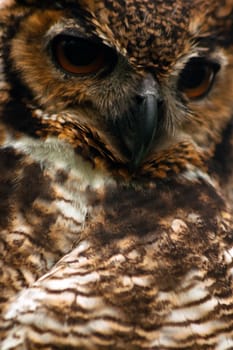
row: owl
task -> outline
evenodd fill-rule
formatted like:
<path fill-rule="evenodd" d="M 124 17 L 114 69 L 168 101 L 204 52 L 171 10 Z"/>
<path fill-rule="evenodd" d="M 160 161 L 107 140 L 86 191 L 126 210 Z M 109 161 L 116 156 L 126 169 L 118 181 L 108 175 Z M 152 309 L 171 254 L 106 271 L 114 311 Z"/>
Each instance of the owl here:
<path fill-rule="evenodd" d="M 233 350 L 233 74 L 233 0 L 1 0 L 0 5 L 0 344 L 1 350 L 196 350 Z"/>

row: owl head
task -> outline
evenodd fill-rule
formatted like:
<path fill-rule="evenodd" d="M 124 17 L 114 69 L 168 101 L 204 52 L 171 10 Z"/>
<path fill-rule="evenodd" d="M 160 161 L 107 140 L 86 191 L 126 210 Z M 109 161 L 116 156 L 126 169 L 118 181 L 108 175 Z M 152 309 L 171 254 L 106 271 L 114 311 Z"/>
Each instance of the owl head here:
<path fill-rule="evenodd" d="M 202 1 L 168 0 L 147 1 L 132 0 L 73 0 L 55 1 L 18 0 L 10 2 L 8 10 L 1 13 L 3 56 L 2 60 L 5 85 L 3 102 L 1 108 L 2 120 L 13 133 L 44 139 L 54 137 L 70 144 L 77 153 L 97 167 L 107 168 L 114 174 L 152 174 L 159 177 L 165 177 L 168 171 L 177 173 L 188 166 L 198 166 L 213 155 L 225 129 L 231 119 L 233 104 L 233 1 L 206 0 Z"/>

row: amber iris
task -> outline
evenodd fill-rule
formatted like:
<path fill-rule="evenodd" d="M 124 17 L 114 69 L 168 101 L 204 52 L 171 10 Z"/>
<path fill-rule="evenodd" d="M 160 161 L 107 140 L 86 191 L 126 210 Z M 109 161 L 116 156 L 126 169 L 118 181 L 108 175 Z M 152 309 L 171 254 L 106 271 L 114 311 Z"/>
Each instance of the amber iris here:
<path fill-rule="evenodd" d="M 68 35 L 58 35 L 54 40 L 52 45 L 52 49 L 53 55 L 56 61 L 61 68 L 65 71 L 69 73 L 77 75 L 80 74 L 86 74 L 95 73 L 104 68 L 107 63 L 109 56 L 111 50 L 107 46 L 89 41 L 84 39 Z"/>
<path fill-rule="evenodd" d="M 219 67 L 218 63 L 211 62 L 201 58 L 192 58 L 187 64 L 182 72 L 181 72 L 179 80 L 178 85 L 179 90 L 185 94 L 190 100 L 194 100 L 199 99 L 206 96 L 209 92 L 213 85 L 214 79 Z"/>

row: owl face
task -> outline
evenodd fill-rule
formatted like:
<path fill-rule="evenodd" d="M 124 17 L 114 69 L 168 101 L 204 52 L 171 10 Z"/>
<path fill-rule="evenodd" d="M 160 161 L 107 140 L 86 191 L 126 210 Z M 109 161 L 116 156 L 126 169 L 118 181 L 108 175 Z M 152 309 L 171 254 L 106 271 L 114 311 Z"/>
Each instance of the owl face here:
<path fill-rule="evenodd" d="M 17 24 L 13 30 L 6 30 L 3 39 L 9 43 L 4 53 L 9 74 L 7 78 L 11 83 L 11 95 L 5 107 L 6 122 L 18 131 L 43 138 L 55 136 L 71 144 L 82 156 L 92 160 L 94 164 L 109 164 L 132 171 L 148 166 L 160 151 L 164 152 L 181 143 L 188 143 L 204 156 L 208 156 L 213 152 L 222 132 L 230 118 L 233 105 L 233 83 L 231 78 L 233 55 L 229 49 L 232 44 L 231 21 L 233 4 L 229 1 L 226 5 L 218 1 L 195 1 L 195 5 L 186 1 L 130 1 L 122 2 L 107 0 L 103 1 L 59 1 L 48 3 L 43 1 L 39 4 L 35 1 L 17 1 L 10 14 Z M 187 157 L 187 151 L 180 147 L 178 153 L 180 159 Z"/>

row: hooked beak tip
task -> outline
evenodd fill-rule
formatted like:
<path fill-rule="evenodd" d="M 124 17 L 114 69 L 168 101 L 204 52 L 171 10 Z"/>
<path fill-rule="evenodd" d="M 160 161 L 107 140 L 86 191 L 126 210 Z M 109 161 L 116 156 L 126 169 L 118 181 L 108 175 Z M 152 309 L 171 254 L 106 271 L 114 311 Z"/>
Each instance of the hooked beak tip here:
<path fill-rule="evenodd" d="M 131 172 L 136 170 L 139 167 L 150 150 L 153 144 L 158 127 L 159 114 L 161 101 L 158 90 L 158 86 L 155 80 L 150 75 L 143 80 L 139 94 L 137 96 L 133 107 L 126 112 L 112 124 L 114 134 L 119 141 L 118 143 L 122 153 L 125 155 L 128 160 L 128 167 Z"/>
<path fill-rule="evenodd" d="M 158 101 L 156 97 L 152 94 L 148 94 L 142 98 L 140 102 L 136 103 L 135 110 L 132 110 L 124 115 L 122 117 L 116 124 L 117 134 L 120 140 L 121 149 L 123 154 L 127 156 L 128 162 L 128 166 L 130 171 L 134 171 L 138 168 L 149 151 L 153 143 L 157 129 L 158 123 Z"/>

